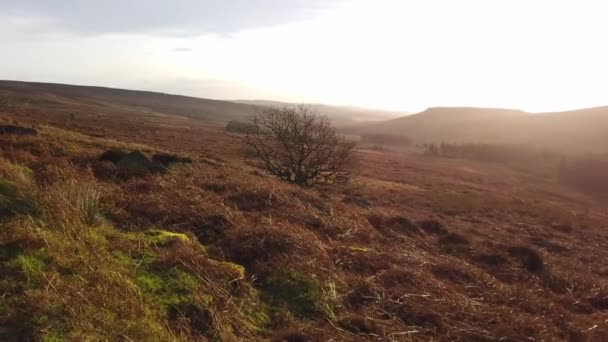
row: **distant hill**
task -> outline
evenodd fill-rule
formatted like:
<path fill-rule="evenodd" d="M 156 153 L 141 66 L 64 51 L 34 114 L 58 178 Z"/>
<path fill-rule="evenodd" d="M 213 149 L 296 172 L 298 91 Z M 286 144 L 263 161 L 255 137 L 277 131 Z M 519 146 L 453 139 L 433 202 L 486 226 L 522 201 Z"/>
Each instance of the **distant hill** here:
<path fill-rule="evenodd" d="M 405 136 L 415 143 L 438 143 L 442 142 L 463 143 L 529 144 L 569 152 L 608 152 L 608 107 L 602 107 L 562 112 L 534 114 L 518 110 L 489 108 L 453 107 L 437 107 L 428 109 L 420 113 L 378 123 L 365 123 L 350 127 L 347 131 L 353 133 L 370 133 Z"/>
<path fill-rule="evenodd" d="M 81 86 L 61 84 L 23 82 L 11 81 L 0 81 L 0 97 L 8 98 L 32 105 L 43 104 L 49 109 L 60 108 L 66 110 L 76 110 L 83 105 L 95 106 L 101 110 L 105 107 L 109 107 L 114 111 L 118 105 L 127 111 L 150 111 L 162 114 L 171 114 L 203 119 L 216 122 L 226 122 L 230 120 L 243 118 L 251 114 L 254 108 L 249 105 L 231 102 L 144 91 L 139 91 L 89 86 Z"/>
<path fill-rule="evenodd" d="M 363 121 L 378 121 L 391 119 L 410 114 L 405 112 L 398 112 L 374 109 L 345 106 L 335 106 L 320 104 L 308 104 L 315 110 L 320 113 L 327 115 L 334 121 L 341 124 L 351 123 Z M 236 100 L 235 102 L 259 106 L 268 106 L 281 107 L 294 105 L 294 103 L 260 100 Z"/>
<path fill-rule="evenodd" d="M 46 110 L 76 111 L 85 109 L 99 111 L 123 111 L 125 115 L 141 112 L 148 112 L 163 114 L 177 115 L 206 120 L 212 122 L 225 123 L 231 120 L 244 120 L 255 111 L 257 106 L 266 105 L 286 105 L 286 103 L 267 101 L 230 101 L 216 100 L 153 92 L 108 88 L 104 87 L 10 81 L 0 81 L 0 106 L 4 103 L 11 102 L 15 105 L 26 105 Z M 399 116 L 405 114 L 357 108 L 339 107 L 323 105 L 314 105 L 315 109 L 324 114 L 328 115 L 335 124 L 350 124 L 361 121 L 370 120 L 382 120 Z"/>

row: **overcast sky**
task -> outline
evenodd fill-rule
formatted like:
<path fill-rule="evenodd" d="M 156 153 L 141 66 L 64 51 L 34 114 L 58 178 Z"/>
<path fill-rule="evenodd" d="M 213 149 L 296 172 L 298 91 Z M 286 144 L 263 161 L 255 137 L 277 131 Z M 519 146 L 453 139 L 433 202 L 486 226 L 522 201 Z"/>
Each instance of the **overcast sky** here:
<path fill-rule="evenodd" d="M 0 79 L 54 82 L 129 88 L 225 99 L 261 99 L 353 105 L 412 111 L 430 106 L 461 105 L 521 108 L 532 111 L 546 111 L 608 105 L 608 32 L 607 7 L 602 0 L 240 0 L 104 0 L 0 0 Z"/>

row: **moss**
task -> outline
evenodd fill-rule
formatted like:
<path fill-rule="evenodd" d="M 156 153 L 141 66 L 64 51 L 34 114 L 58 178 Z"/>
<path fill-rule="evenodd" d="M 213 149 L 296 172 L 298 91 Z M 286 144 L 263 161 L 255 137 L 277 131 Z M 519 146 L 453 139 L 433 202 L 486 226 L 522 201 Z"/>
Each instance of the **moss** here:
<path fill-rule="evenodd" d="M 86 231 L 87 233 L 89 242 L 90 242 L 96 246 L 105 246 L 107 243 L 107 237 L 104 231 L 100 229 L 91 229 Z"/>
<path fill-rule="evenodd" d="M 66 341 L 66 339 L 56 334 L 49 334 L 45 336 L 44 337 L 42 340 L 44 342 L 62 342 Z"/>
<path fill-rule="evenodd" d="M 113 257 L 115 262 L 120 265 L 124 267 L 129 267 L 135 264 L 135 262 L 130 256 L 123 252 L 119 251 L 114 251 L 112 254 Z"/>
<path fill-rule="evenodd" d="M 162 309 L 166 309 L 172 306 L 194 301 L 194 295 L 199 286 L 199 280 L 192 275 L 178 268 L 173 268 L 165 272 L 161 270 L 154 271 L 149 269 L 139 271 L 136 277 L 136 282 L 145 295 L 150 296 Z"/>
<path fill-rule="evenodd" d="M 224 262 L 220 264 L 228 268 L 232 271 L 233 271 L 238 275 L 238 279 L 244 279 L 246 275 L 246 271 L 245 267 L 239 264 L 230 262 Z"/>
<path fill-rule="evenodd" d="M 20 254 L 7 263 L 9 267 L 19 271 L 27 280 L 30 285 L 33 285 L 41 282 L 44 277 L 44 272 L 48 270 L 49 257 L 41 252 L 37 252 L 32 254 Z"/>
<path fill-rule="evenodd" d="M 172 232 L 154 228 L 155 229 L 151 229 L 145 233 L 147 241 L 155 245 L 162 246 L 167 246 L 178 241 L 186 243 L 190 243 L 190 239 L 186 234 Z"/>
<path fill-rule="evenodd" d="M 261 300 L 257 290 L 252 287 L 248 287 L 246 294 L 241 301 L 240 305 L 238 307 L 238 317 L 242 317 L 241 323 L 254 331 L 262 331 L 269 321 L 268 308 Z"/>
<path fill-rule="evenodd" d="M 284 305 L 294 314 L 300 317 L 307 318 L 311 318 L 329 313 L 328 307 L 325 303 L 322 287 L 317 280 L 310 276 L 296 271 L 284 272 L 280 271 L 272 274 L 266 281 L 267 291 L 275 305 Z"/>
<path fill-rule="evenodd" d="M 208 253 L 205 247 L 197 241 L 194 241 L 189 237 L 185 234 L 179 233 L 153 228 L 145 232 L 143 236 L 143 240 L 149 244 L 156 246 L 163 247 L 170 246 L 176 243 L 182 243 L 187 244 L 192 246 L 201 253 Z"/>

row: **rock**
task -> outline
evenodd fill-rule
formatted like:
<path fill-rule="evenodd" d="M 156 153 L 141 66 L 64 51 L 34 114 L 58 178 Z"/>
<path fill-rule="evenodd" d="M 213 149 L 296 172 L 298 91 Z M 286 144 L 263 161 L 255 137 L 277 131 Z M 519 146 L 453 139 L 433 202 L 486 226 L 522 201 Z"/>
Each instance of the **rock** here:
<path fill-rule="evenodd" d="M 151 161 L 140 151 L 136 150 L 128 154 L 118 161 L 117 166 L 122 172 L 126 172 L 133 175 L 140 175 L 160 171 L 160 167 Z"/>
<path fill-rule="evenodd" d="M 169 167 L 174 164 L 181 163 L 192 163 L 192 160 L 190 158 L 177 156 L 177 155 L 165 153 L 157 153 L 152 156 L 152 162 L 156 163 L 168 168 Z"/>
<path fill-rule="evenodd" d="M 26 127 L 11 125 L 0 125 L 0 134 L 8 134 L 26 136 L 26 135 L 33 136 L 37 135 L 38 133 L 36 129 Z"/>
<path fill-rule="evenodd" d="M 125 157 L 127 156 L 127 153 L 121 150 L 115 149 L 111 149 L 106 151 L 97 159 L 100 161 L 109 161 L 113 163 L 114 164 L 116 164 Z"/>

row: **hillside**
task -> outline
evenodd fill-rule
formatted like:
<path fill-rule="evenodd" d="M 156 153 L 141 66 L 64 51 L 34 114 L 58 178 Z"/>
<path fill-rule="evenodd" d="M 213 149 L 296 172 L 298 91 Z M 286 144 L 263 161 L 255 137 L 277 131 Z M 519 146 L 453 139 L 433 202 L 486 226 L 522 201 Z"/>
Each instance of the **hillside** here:
<path fill-rule="evenodd" d="M 379 123 L 366 123 L 350 128 L 350 132 L 367 133 L 377 133 L 405 136 L 417 143 L 438 143 L 442 142 L 459 143 L 531 144 L 562 151 L 582 153 L 589 152 L 607 152 L 608 140 L 608 107 L 603 107 L 565 112 L 533 114 L 515 110 L 487 108 L 447 107 L 430 108 L 420 113 Z"/>
<path fill-rule="evenodd" d="M 117 109 L 96 113 L 79 112 L 73 117 L 55 109 L 46 111 L 40 102 L 34 107 L 0 108 L 0 123 L 35 128 L 38 135 L 0 135 L 0 341 L 80 341 L 84 340 L 169 341 L 551 341 L 604 341 L 608 339 L 608 230 L 607 206 L 558 183 L 555 176 L 542 177 L 494 164 L 383 151 L 359 150 L 351 181 L 343 185 L 305 189 L 278 181 L 242 158 L 242 140 L 203 120 L 174 115 L 132 111 L 132 117 Z M 169 153 L 182 161 L 161 169 L 142 169 L 138 161 Z M 117 149 L 131 155 L 112 161 Z"/>
<path fill-rule="evenodd" d="M 72 113 L 86 115 L 92 111 L 100 115 L 121 113 L 126 116 L 137 116 L 142 112 L 157 116 L 162 115 L 174 115 L 203 120 L 219 124 L 224 124 L 231 120 L 245 120 L 255 111 L 257 106 L 271 103 L 277 105 L 293 105 L 286 103 L 267 101 L 239 101 L 233 102 L 151 92 L 88 86 L 79 86 L 62 84 L 40 83 L 9 81 L 0 81 L 0 106 L 11 106 L 27 109 L 27 112 L 46 112 L 50 111 L 67 114 Z M 334 123 L 342 125 L 359 121 L 380 120 L 395 117 L 404 114 L 356 108 L 340 107 L 321 105 L 315 105 L 315 109 L 327 115 Z"/>
<path fill-rule="evenodd" d="M 99 111 L 108 110 L 122 110 L 126 112 L 140 111 L 184 116 L 203 119 L 215 122 L 223 122 L 233 119 L 241 119 L 251 114 L 252 106 L 225 101 L 213 100 L 151 92 L 138 91 L 98 87 L 43 83 L 0 81 L 0 96 L 7 99 L 17 106 L 24 103 L 29 107 L 35 107 L 42 106 L 47 110 L 77 111 L 83 106 L 92 107 Z"/>

